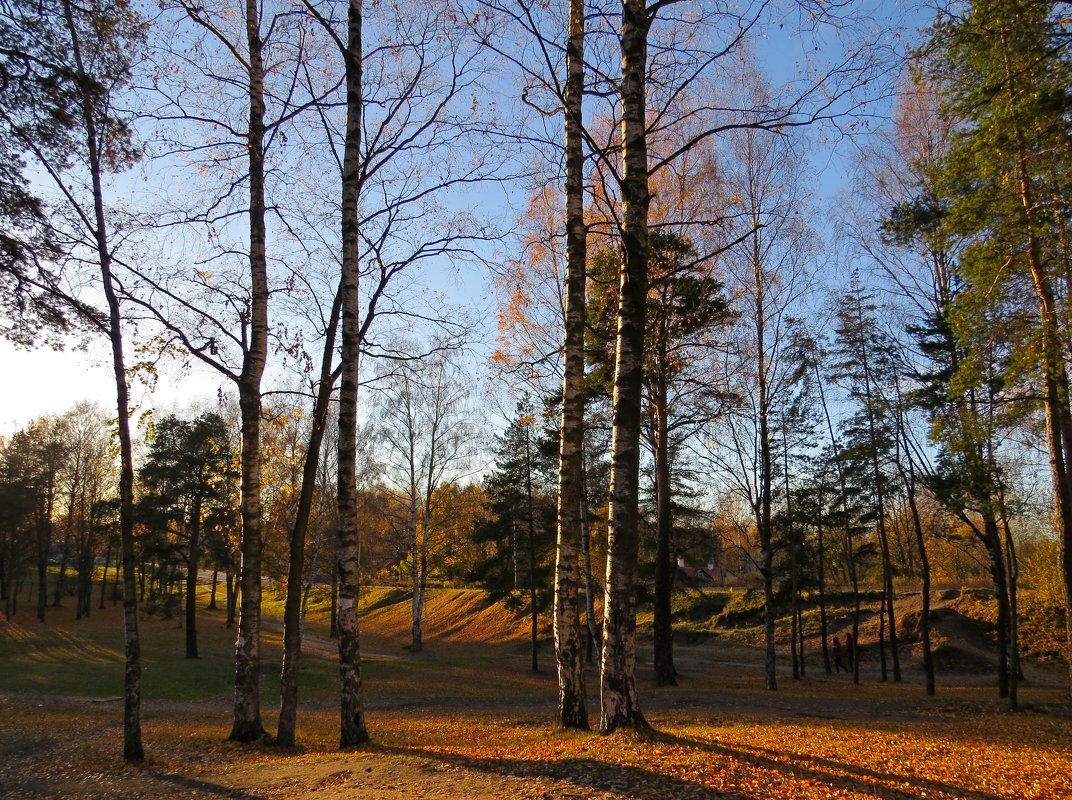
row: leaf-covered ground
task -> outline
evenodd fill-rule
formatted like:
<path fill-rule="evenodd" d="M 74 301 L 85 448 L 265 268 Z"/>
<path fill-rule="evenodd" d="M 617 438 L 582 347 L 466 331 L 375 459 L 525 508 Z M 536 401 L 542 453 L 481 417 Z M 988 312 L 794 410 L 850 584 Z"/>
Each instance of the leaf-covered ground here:
<path fill-rule="evenodd" d="M 553 730 L 555 688 L 549 647 L 542 651 L 544 671 L 533 676 L 523 642 L 492 643 L 443 634 L 414 655 L 390 629 L 369 625 L 368 720 L 374 744 L 360 752 L 335 752 L 334 668 L 314 620 L 303 681 L 298 750 L 228 744 L 230 635 L 215 614 L 204 615 L 201 660 L 182 660 L 182 633 L 173 621 L 145 620 L 143 629 L 146 642 L 145 765 L 125 766 L 120 761 L 118 615 L 111 610 L 79 624 L 53 613 L 44 627 L 25 619 L 0 624 L 0 798 L 123 798 L 148 797 L 241 798 L 625 798 L 967 798 L 971 800 L 1072 798 L 1072 722 L 1058 672 L 1021 688 L 1023 710 L 1013 713 L 996 697 L 987 675 L 945 675 L 936 698 L 927 698 L 912 667 L 905 685 L 879 684 L 870 664 L 858 688 L 844 676 L 826 676 L 813 664 L 802 682 L 783 674 L 778 692 L 762 690 L 759 652 L 717 638 L 679 649 L 680 687 L 655 688 L 645 662 L 640 667 L 641 700 L 654 731 L 607 736 Z M 265 724 L 273 728 L 278 650 L 275 633 L 266 634 Z M 592 723 L 597 721 L 594 672 L 590 676 Z"/>

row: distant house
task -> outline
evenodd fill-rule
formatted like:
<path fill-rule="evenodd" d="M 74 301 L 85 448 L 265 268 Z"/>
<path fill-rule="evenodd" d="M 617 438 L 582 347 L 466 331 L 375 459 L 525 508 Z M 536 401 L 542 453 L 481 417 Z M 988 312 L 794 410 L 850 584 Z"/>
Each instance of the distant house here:
<path fill-rule="evenodd" d="M 677 574 L 691 582 L 702 583 L 724 583 L 730 576 L 722 568 L 715 565 L 713 561 L 709 561 L 705 567 L 694 567 L 689 565 L 683 556 L 677 556 Z"/>

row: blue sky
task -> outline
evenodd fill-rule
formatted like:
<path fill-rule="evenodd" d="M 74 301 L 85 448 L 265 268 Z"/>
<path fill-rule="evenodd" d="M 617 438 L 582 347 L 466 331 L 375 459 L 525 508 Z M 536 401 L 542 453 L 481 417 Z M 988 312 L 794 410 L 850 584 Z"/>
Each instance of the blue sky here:
<path fill-rule="evenodd" d="M 12 389 L 0 396 L 0 435 L 8 434 L 39 414 L 63 412 L 82 399 L 93 400 L 109 411 L 114 406 L 114 389 L 111 376 L 109 354 L 103 342 L 95 342 L 87 352 L 18 351 L 6 342 L 0 342 L 0 364 Z M 438 292 L 446 305 L 469 306 L 483 324 L 474 341 L 474 370 L 483 366 L 480 362 L 493 345 L 495 330 L 491 281 L 487 271 L 473 263 L 454 265 L 443 263 L 426 268 L 421 279 L 431 292 Z M 781 22 L 767 26 L 768 34 L 756 47 L 771 80 L 776 84 L 796 78 L 804 60 L 829 61 L 837 58 L 841 49 L 832 37 L 824 37 L 816 50 L 814 44 L 793 32 L 797 11 L 789 9 L 782 14 Z M 160 406 L 165 408 L 184 405 L 195 400 L 214 400 L 221 383 L 220 376 L 198 365 L 185 372 L 175 365 L 163 369 L 154 395 L 150 397 L 142 387 L 134 387 L 133 400 L 138 407 Z M 811 158 L 817 177 L 817 193 L 824 198 L 834 197 L 844 184 L 845 162 L 852 146 L 846 142 L 834 143 L 819 130 L 813 137 L 815 145 Z M 509 213 L 501 191 L 479 191 L 460 196 L 457 202 L 489 203 L 489 213 Z M 886 19 L 902 15 L 901 5 L 873 1 L 852 6 L 859 13 L 873 12 Z M 517 208 L 524 207 L 525 199 L 517 195 L 510 204 Z"/>

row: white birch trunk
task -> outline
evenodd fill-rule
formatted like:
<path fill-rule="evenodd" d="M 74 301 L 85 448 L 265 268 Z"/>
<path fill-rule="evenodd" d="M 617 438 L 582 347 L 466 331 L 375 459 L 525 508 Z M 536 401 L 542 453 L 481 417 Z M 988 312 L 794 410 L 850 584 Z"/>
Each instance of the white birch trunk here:
<path fill-rule="evenodd" d="M 559 691 L 558 723 L 567 728 L 589 728 L 583 669 L 583 649 L 580 635 L 578 558 L 582 537 L 583 469 L 584 363 L 583 344 L 585 315 L 586 229 L 583 217 L 583 157 L 581 132 L 582 114 L 584 39 L 584 9 L 582 0 L 570 0 L 565 112 L 567 262 L 563 394 L 559 463 L 558 520 L 554 598 L 554 635 Z"/>
<path fill-rule="evenodd" d="M 246 742 L 259 740 L 266 735 L 261 719 L 259 686 L 261 577 L 261 455 L 260 451 L 261 381 L 267 356 L 269 290 L 267 278 L 264 167 L 265 102 L 259 3 L 248 0 L 245 5 L 248 63 L 249 126 L 247 140 L 250 192 L 249 224 L 250 228 L 250 267 L 251 291 L 249 340 L 238 385 L 242 436 L 241 469 L 241 600 L 236 651 L 234 719 L 229 739 Z"/>
<path fill-rule="evenodd" d="M 642 0 L 623 0 L 621 34 L 622 74 L 621 82 L 623 167 L 622 194 L 623 210 L 623 262 L 621 267 L 613 399 L 610 504 L 608 524 L 608 551 L 604 609 L 604 632 L 601 659 L 601 732 L 608 733 L 622 727 L 648 727 L 638 705 L 635 680 L 636 642 L 636 566 L 638 554 L 638 496 L 645 309 L 648 275 L 648 212 L 649 202 L 645 108 L 645 87 L 648 21 L 646 6 Z"/>
<path fill-rule="evenodd" d="M 362 102 L 362 0 L 349 0 L 347 42 L 344 50 L 347 106 L 342 183 L 341 221 L 343 254 L 341 283 L 343 303 L 342 341 L 342 365 L 339 401 L 338 526 L 337 542 L 339 589 L 337 604 L 338 643 L 340 667 L 340 748 L 360 745 L 369 739 L 364 717 L 358 618 L 359 584 L 359 544 L 356 515 L 357 410 L 360 342 L 358 236 L 358 198 L 360 183 L 360 154 Z"/>

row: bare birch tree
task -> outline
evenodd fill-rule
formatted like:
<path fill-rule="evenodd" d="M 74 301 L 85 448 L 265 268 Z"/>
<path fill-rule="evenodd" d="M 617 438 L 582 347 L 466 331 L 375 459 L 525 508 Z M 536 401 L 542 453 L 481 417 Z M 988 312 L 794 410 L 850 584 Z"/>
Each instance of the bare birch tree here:
<path fill-rule="evenodd" d="M 465 472 L 471 455 L 473 428 L 466 417 L 466 386 L 449 350 L 422 356 L 420 361 L 397 362 L 389 367 L 375 385 L 377 410 L 375 424 L 384 447 L 385 476 L 402 502 L 406 516 L 404 527 L 410 550 L 411 608 L 411 649 L 418 651 L 423 648 L 423 618 L 430 567 L 429 554 L 437 490 Z"/>

